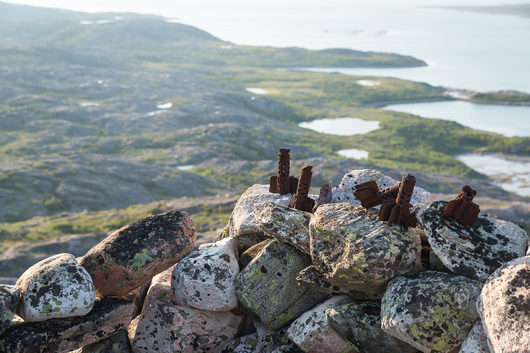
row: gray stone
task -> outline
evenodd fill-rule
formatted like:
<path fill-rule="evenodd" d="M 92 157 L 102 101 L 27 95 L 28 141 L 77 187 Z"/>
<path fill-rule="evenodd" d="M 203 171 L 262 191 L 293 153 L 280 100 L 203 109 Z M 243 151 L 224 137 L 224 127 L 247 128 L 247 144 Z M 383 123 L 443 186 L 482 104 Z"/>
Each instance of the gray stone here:
<path fill-rule="evenodd" d="M 332 189 L 332 202 L 337 203 L 349 203 L 356 206 L 361 206 L 360 202 L 353 196 L 354 186 L 368 181 L 375 180 L 382 190 L 400 182 L 375 170 L 367 169 L 361 169 L 359 170 L 353 170 L 344 176 L 340 184 Z M 431 196 L 431 195 L 428 191 L 415 186 L 411 201 L 411 204 L 427 204 Z"/>
<path fill-rule="evenodd" d="M 470 226 L 463 226 L 452 219 L 443 217 L 440 208 L 448 203 L 441 201 L 435 201 L 421 215 L 420 219 L 432 250 L 446 267 L 454 273 L 482 281 L 486 280 L 491 273 L 508 261 L 525 255 L 527 244 L 527 236 L 525 230 L 513 223 L 507 221 L 499 220 L 480 214 L 475 224 Z"/>
<path fill-rule="evenodd" d="M 511 261 L 495 271 L 489 278 L 483 288 L 477 303 L 477 309 L 482 320 L 482 325 L 487 336 L 490 350 L 496 353 L 525 353 L 530 352 L 530 256 L 526 256 Z"/>
<path fill-rule="evenodd" d="M 235 291 L 235 286 L 234 282 L 236 277 L 239 272 L 239 266 L 237 256 L 237 239 L 233 238 L 227 238 L 197 250 L 181 260 L 175 268 L 173 272 L 172 289 L 178 301 L 196 309 L 212 311 L 227 311 L 235 308 L 238 302 Z"/>
<path fill-rule="evenodd" d="M 253 333 L 242 337 L 237 338 L 231 341 L 222 348 L 218 353 L 262 353 L 263 347 L 260 341 L 257 333 Z"/>
<path fill-rule="evenodd" d="M 42 260 L 25 271 L 16 283 L 21 292 L 21 298 L 17 313 L 27 322 L 34 322 L 57 318 L 62 318 L 82 316 L 90 312 L 94 304 L 96 295 L 92 280 L 87 271 L 78 264 L 74 256 L 70 254 L 59 254 Z"/>
<path fill-rule="evenodd" d="M 0 352 L 13 353 L 64 353 L 84 347 L 107 337 L 123 329 L 131 321 L 135 308 L 134 303 L 117 298 L 104 298 L 95 303 L 93 310 L 88 314 L 82 317 L 59 319 L 53 319 L 40 322 L 25 323 L 10 327 L 0 338 Z"/>
<path fill-rule="evenodd" d="M 479 318 L 475 308 L 475 303 L 481 289 L 482 283 L 460 276 L 440 272 L 428 271 L 420 273 L 416 278 L 398 277 L 390 282 L 382 299 L 381 314 L 381 327 L 387 333 L 409 344 L 423 352 L 446 353 L 458 347 L 464 341 L 474 322 Z"/>
<path fill-rule="evenodd" d="M 261 251 L 240 273 L 236 279 L 236 293 L 241 304 L 257 315 L 268 328 L 273 330 L 285 326 L 322 299 L 324 295 L 314 290 L 302 287 L 297 284 L 296 276 L 301 270 L 310 265 L 310 260 L 309 256 L 300 252 L 291 246 L 274 240 L 266 245 Z"/>
<path fill-rule="evenodd" d="M 260 321 L 256 319 L 254 323 L 259 340 L 260 344 L 262 347 L 262 353 L 278 353 L 282 352 L 291 353 L 296 353 L 301 352 L 298 346 L 289 339 L 287 335 L 287 327 L 275 330 L 270 330 Z"/>
<path fill-rule="evenodd" d="M 0 334 L 11 325 L 12 320 L 15 314 L 20 299 L 19 297 L 20 291 L 19 287 L 1 284 L 0 285 Z"/>
<path fill-rule="evenodd" d="M 357 348 L 360 353 L 415 353 L 416 349 L 406 343 L 399 340 L 387 334 L 381 329 L 380 306 L 379 302 L 363 301 L 355 301 L 355 302 L 334 306 L 326 310 L 326 319 L 331 328 L 346 341 L 350 342 Z"/>
<path fill-rule="evenodd" d="M 273 239 L 269 238 L 267 239 L 262 241 L 250 247 L 244 252 L 240 255 L 239 262 L 241 270 L 242 269 L 246 267 L 257 255 L 267 244 L 273 240 Z M 239 239 L 243 237 L 238 238 Z"/>
<path fill-rule="evenodd" d="M 132 353 L 130 343 L 125 330 L 120 330 L 120 331 L 107 338 L 74 351 L 69 353 Z"/>
<path fill-rule="evenodd" d="M 334 296 L 310 310 L 306 312 L 302 315 L 290 325 L 287 331 L 288 337 L 305 352 L 320 352 L 335 353 L 358 352 L 355 346 L 338 335 L 330 325 L 326 319 L 326 310 L 338 305 L 351 302 L 351 298 L 345 295 L 340 296 Z"/>
<path fill-rule="evenodd" d="M 458 353 L 491 353 L 491 352 L 488 346 L 487 337 L 484 332 L 483 326 L 481 321 L 476 321 L 468 335 L 462 345 Z"/>
<path fill-rule="evenodd" d="M 271 202 L 267 202 L 254 206 L 254 216 L 257 224 L 264 233 L 269 236 L 277 239 L 282 242 L 292 245 L 300 251 L 309 254 L 310 250 L 309 225 L 311 214 L 299 210 L 281 206 Z"/>
<path fill-rule="evenodd" d="M 354 206 L 347 203 L 335 203 L 320 206 L 313 216 L 310 223 L 311 255 L 313 264 L 329 283 L 340 288 L 350 290 L 352 295 L 360 299 L 373 299 L 380 298 L 384 291 L 389 280 L 399 275 L 415 273 L 421 268 L 421 241 L 417 233 L 403 230 L 401 226 L 389 226 L 385 223 L 378 220 L 377 211 L 372 209 L 366 210 L 359 206 Z"/>

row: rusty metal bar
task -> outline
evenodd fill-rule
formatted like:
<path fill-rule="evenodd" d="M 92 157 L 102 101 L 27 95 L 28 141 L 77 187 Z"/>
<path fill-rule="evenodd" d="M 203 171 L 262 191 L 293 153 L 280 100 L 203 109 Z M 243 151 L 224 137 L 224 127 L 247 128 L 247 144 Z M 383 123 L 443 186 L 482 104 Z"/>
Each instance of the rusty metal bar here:
<path fill-rule="evenodd" d="M 460 194 L 456 198 L 440 209 L 444 218 L 452 218 L 460 224 L 465 226 L 469 225 L 473 225 L 476 221 L 480 212 L 480 209 L 478 205 L 472 202 L 477 193 L 477 192 L 467 185 L 462 188 Z"/>
<path fill-rule="evenodd" d="M 292 197 L 289 204 L 289 208 L 293 208 L 307 212 L 311 212 L 315 204 L 314 200 L 308 197 L 309 191 L 312 175 L 312 165 L 305 165 L 301 171 L 300 176 L 297 187 L 296 193 Z"/>
<path fill-rule="evenodd" d="M 387 221 L 389 225 L 397 224 L 402 225 L 406 229 L 409 227 L 415 227 L 417 223 L 417 219 L 415 215 L 410 213 L 410 207 L 412 206 L 410 203 L 416 181 L 414 176 L 409 174 L 403 177 L 399 187 L 399 191 L 396 200 L 386 199 L 382 203 L 379 214 L 379 219 L 382 221 Z"/>
<path fill-rule="evenodd" d="M 382 204 L 384 200 L 388 199 L 395 200 L 398 194 L 400 185 L 399 183 L 395 185 L 385 189 L 381 190 L 378 184 L 373 180 L 367 182 L 355 185 L 355 189 L 353 193 L 356 199 L 361 202 L 362 207 L 367 208 L 373 207 Z"/>
<path fill-rule="evenodd" d="M 272 193 L 277 193 L 283 195 L 290 193 L 295 193 L 298 182 L 298 179 L 293 177 L 289 176 L 290 170 L 290 150 L 285 148 L 280 148 L 278 156 L 278 167 L 277 176 L 271 176 L 270 181 L 270 186 L 269 191 Z"/>
<path fill-rule="evenodd" d="M 324 184 L 321 188 L 320 190 L 319 197 L 312 210 L 312 213 L 314 213 L 320 205 L 326 204 L 331 202 L 332 198 L 332 190 L 329 184 Z"/>

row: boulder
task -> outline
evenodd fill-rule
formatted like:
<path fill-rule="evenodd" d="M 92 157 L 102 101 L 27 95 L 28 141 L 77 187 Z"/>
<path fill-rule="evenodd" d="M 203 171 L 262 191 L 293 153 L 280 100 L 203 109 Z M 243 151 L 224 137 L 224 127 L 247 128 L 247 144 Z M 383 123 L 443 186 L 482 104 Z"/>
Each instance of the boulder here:
<path fill-rule="evenodd" d="M 281 206 L 271 202 L 265 202 L 254 207 L 254 217 L 259 228 L 268 236 L 275 238 L 281 242 L 289 244 L 293 246 L 303 253 L 310 254 L 309 224 L 311 217 L 310 213 L 286 207 Z"/>
<path fill-rule="evenodd" d="M 304 312 L 323 299 L 324 295 L 312 289 L 299 286 L 296 280 L 296 276 L 301 270 L 310 265 L 310 260 L 309 256 L 300 252 L 291 246 L 274 240 L 268 243 L 261 251 L 240 273 L 236 279 L 236 294 L 241 304 L 257 315 L 266 326 L 272 330 L 285 326 Z"/>
<path fill-rule="evenodd" d="M 224 346 L 218 353 L 262 353 L 263 347 L 260 341 L 257 333 L 253 333 L 242 337 L 237 338 L 231 341 Z"/>
<path fill-rule="evenodd" d="M 492 352 L 499 353 L 525 353 L 530 352 L 530 256 L 525 256 L 511 261 L 494 272 L 483 287 L 477 302 L 477 307 L 485 333 L 488 338 L 489 346 Z"/>
<path fill-rule="evenodd" d="M 295 353 L 301 352 L 298 346 L 288 338 L 287 333 L 287 327 L 275 330 L 270 330 L 262 323 L 256 319 L 254 323 L 259 340 L 260 344 L 262 347 L 262 353 L 278 353 L 282 352 Z"/>
<path fill-rule="evenodd" d="M 355 185 L 364 183 L 368 181 L 375 180 L 382 190 L 400 182 L 375 170 L 367 169 L 361 169 L 359 170 L 353 170 L 344 176 L 340 184 L 332 189 L 332 203 L 349 203 L 356 206 L 361 206 L 360 202 L 354 197 L 353 193 Z M 411 200 L 411 204 L 426 204 L 430 200 L 431 194 L 427 191 L 419 187 L 415 187 Z"/>
<path fill-rule="evenodd" d="M 411 346 L 387 334 L 381 329 L 380 306 L 379 302 L 363 301 L 357 301 L 349 303 L 338 305 L 327 309 L 325 312 L 327 323 L 336 333 L 346 341 L 351 343 L 357 348 L 360 353 L 414 353 L 418 351 Z"/>
<path fill-rule="evenodd" d="M 313 264 L 304 269 L 297 275 L 296 279 L 301 286 L 306 286 L 313 287 L 318 290 L 329 294 L 336 293 L 348 293 L 350 290 L 340 288 L 337 286 L 333 285 L 326 279 L 322 273 L 321 274 Z"/>
<path fill-rule="evenodd" d="M 339 335 L 331 327 L 326 319 L 326 310 L 340 304 L 351 302 L 351 298 L 347 296 L 343 295 L 341 296 L 334 296 L 310 310 L 306 312 L 302 315 L 290 325 L 287 331 L 288 337 L 305 352 L 310 353 L 319 353 L 321 352 L 334 353 L 359 352 L 350 342 L 346 341 Z"/>
<path fill-rule="evenodd" d="M 82 258 L 81 265 L 87 269 L 94 281 L 94 285 L 99 296 L 122 296 L 147 282 L 155 275 L 163 271 L 191 252 L 196 236 L 193 223 L 190 217 L 186 212 L 172 211 L 147 218 L 126 226 L 114 232 L 93 248 Z"/>
<path fill-rule="evenodd" d="M 233 309 L 237 306 L 238 302 L 235 290 L 235 279 L 239 272 L 239 266 L 237 256 L 237 239 L 233 238 L 227 238 L 200 249 L 196 250 L 180 261 L 173 271 L 172 289 L 178 301 L 186 305 L 200 310 L 217 311 L 227 311 Z"/>
<path fill-rule="evenodd" d="M 57 318 L 62 318 L 82 316 L 90 312 L 94 305 L 96 295 L 91 277 L 85 269 L 79 265 L 74 256 L 70 254 L 59 254 L 38 262 L 25 271 L 17 281 L 17 286 L 20 287 L 21 297 L 17 313 L 27 322 L 34 322 Z"/>
<path fill-rule="evenodd" d="M 202 311 L 178 305 L 171 301 L 154 301 L 148 307 L 144 306 L 142 313 L 128 328 L 130 339 L 132 343 L 133 352 L 138 353 L 146 352 L 171 353 L 175 352 L 188 353 L 198 353 L 217 352 L 224 345 L 230 341 L 236 336 L 242 318 L 228 311 L 222 312 L 216 312 Z"/>
<path fill-rule="evenodd" d="M 262 241 L 250 247 L 244 252 L 240 255 L 239 260 L 240 269 L 242 269 L 246 267 L 257 255 L 267 244 L 273 240 L 273 239 L 269 238 L 267 239 Z"/>
<path fill-rule="evenodd" d="M 460 349 L 458 353 L 491 353 L 491 352 L 488 346 L 487 337 L 484 332 L 484 330 L 481 321 L 476 321 L 468 335 L 465 340 L 462 344 Z"/>
<path fill-rule="evenodd" d="M 2 284 L 0 284 L 0 334 L 11 325 L 12 320 L 15 314 L 17 307 L 19 303 L 20 288 L 13 286 Z"/>
<path fill-rule="evenodd" d="M 65 353 L 88 345 L 103 339 L 123 329 L 131 320 L 135 309 L 134 303 L 118 298 L 104 298 L 96 302 L 92 311 L 84 317 L 80 317 L 61 319 L 52 319 L 47 321 L 26 323 L 10 327 L 0 338 L 0 352 L 19 353 Z"/>
<path fill-rule="evenodd" d="M 121 330 L 114 334 L 109 337 L 102 340 L 79 349 L 69 353 L 130 353 L 132 352 L 127 334 L 125 330 Z"/>
<path fill-rule="evenodd" d="M 177 300 L 171 287 L 171 284 L 173 272 L 177 265 L 177 263 L 169 268 L 153 277 L 151 284 L 147 292 L 145 299 L 143 303 L 143 307 L 149 307 L 153 302 L 160 301 L 167 302 L 171 301 L 175 303 L 182 304 L 177 302 Z"/>
<path fill-rule="evenodd" d="M 454 273 L 485 282 L 490 274 L 505 263 L 518 257 L 524 256 L 527 246 L 527 235 L 525 230 L 515 224 L 508 221 L 499 220 L 483 215 L 479 215 L 474 225 L 468 226 L 463 226 L 451 218 L 444 218 L 439 209 L 448 203 L 444 201 L 436 201 L 429 205 L 427 209 L 421 214 L 420 219 L 432 250 L 446 267 Z"/>
<path fill-rule="evenodd" d="M 420 273 L 416 278 L 398 277 L 390 282 L 382 299 L 381 314 L 381 327 L 387 333 L 409 344 L 423 352 L 447 353 L 458 347 L 464 340 L 478 317 L 475 307 L 475 303 L 481 289 L 482 283 L 464 277 L 440 272 L 429 271 Z"/>
<path fill-rule="evenodd" d="M 265 185 L 255 184 L 246 190 L 237 201 L 229 220 L 228 227 L 229 236 L 233 237 L 237 237 L 248 234 L 262 233 L 256 222 L 253 211 L 255 206 L 265 202 L 270 202 L 287 207 L 291 198 L 291 194 L 282 195 L 269 192 L 269 185 Z"/>
<path fill-rule="evenodd" d="M 414 273 L 421 269 L 421 241 L 417 233 L 405 230 L 399 225 L 389 227 L 386 223 L 379 220 L 377 213 L 374 209 L 366 209 L 346 203 L 336 203 L 321 205 L 312 217 L 310 224 L 311 250 L 312 263 L 330 284 L 351 291 L 352 295 L 360 299 L 373 299 L 380 298 L 384 291 L 389 280 L 397 276 Z"/>

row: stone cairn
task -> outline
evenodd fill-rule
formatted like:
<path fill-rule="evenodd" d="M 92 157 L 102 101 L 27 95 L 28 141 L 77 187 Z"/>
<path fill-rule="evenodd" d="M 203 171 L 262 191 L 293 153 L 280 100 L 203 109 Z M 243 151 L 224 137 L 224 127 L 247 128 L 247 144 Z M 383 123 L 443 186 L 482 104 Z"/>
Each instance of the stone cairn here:
<path fill-rule="evenodd" d="M 318 197 L 309 193 L 311 167 L 303 167 L 299 180 L 289 176 L 289 150 L 280 150 L 278 175 L 267 185 L 253 185 L 238 200 L 225 230 L 213 242 L 194 247 L 196 236 L 193 222 L 186 212 L 173 211 L 144 219 L 115 231 L 79 259 L 67 254 L 55 255 L 32 266 L 20 277 L 15 286 L 0 285 L 0 353 L 78 352 L 162 353 L 187 352 L 236 352 L 245 353 L 316 352 L 411 353 L 416 352 L 521 353 L 530 351 L 530 257 L 527 253 L 528 240 L 526 232 L 515 224 L 479 214 L 471 199 L 476 193 L 466 186 L 455 200 L 429 202 L 430 193 L 414 185 L 416 180 L 408 174 L 399 182 L 374 170 L 352 170 L 334 189 L 324 184 Z"/>

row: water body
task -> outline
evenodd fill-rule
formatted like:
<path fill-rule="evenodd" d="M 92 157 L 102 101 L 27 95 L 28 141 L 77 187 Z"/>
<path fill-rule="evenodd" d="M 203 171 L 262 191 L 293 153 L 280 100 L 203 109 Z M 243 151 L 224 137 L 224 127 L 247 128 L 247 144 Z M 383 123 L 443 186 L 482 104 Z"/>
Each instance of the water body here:
<path fill-rule="evenodd" d="M 364 159 L 368 159 L 369 152 L 364 150 L 356 149 L 347 149 L 343 150 L 340 150 L 336 153 L 344 157 L 359 160 Z"/>
<path fill-rule="evenodd" d="M 179 170 L 184 171 L 188 171 L 194 168 L 196 166 L 194 165 L 181 165 L 176 167 Z"/>
<path fill-rule="evenodd" d="M 387 105 L 384 109 L 413 114 L 423 117 L 455 121 L 465 126 L 475 129 L 488 131 L 510 137 L 517 136 L 522 137 L 526 137 L 530 136 L 530 107 L 526 106 L 518 106 L 496 105 L 476 104 L 463 101 L 442 101 L 436 102 Z"/>
<path fill-rule="evenodd" d="M 345 136 L 363 134 L 380 129 L 380 122 L 378 121 L 365 120 L 357 118 L 347 117 L 332 119 L 322 119 L 299 123 L 299 126 L 305 128 L 313 130 L 318 132 L 323 133 L 341 136 Z"/>
<path fill-rule="evenodd" d="M 268 91 L 264 89 L 260 88 L 259 88 L 250 87 L 246 88 L 246 91 L 250 92 L 255 94 L 262 95 L 268 94 Z"/>

